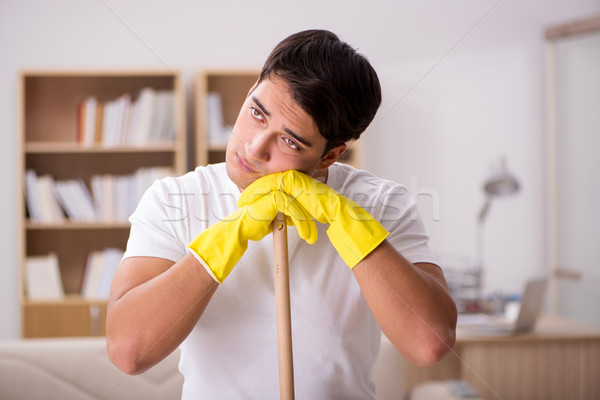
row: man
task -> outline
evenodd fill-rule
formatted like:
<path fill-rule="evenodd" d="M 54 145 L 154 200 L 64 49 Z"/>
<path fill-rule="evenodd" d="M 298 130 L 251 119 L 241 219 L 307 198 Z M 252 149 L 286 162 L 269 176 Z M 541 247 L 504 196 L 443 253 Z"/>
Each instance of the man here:
<path fill-rule="evenodd" d="M 133 374 L 145 371 L 181 345 L 180 369 L 185 376 L 184 399 L 276 399 L 279 395 L 277 361 L 275 302 L 273 284 L 271 221 L 278 211 L 284 212 L 290 224 L 289 243 L 295 386 L 297 399 L 374 399 L 376 394 L 370 373 L 378 353 L 381 329 L 404 356 L 419 365 L 431 365 L 448 353 L 454 344 L 456 310 L 419 219 L 414 218 L 415 204 L 404 187 L 336 162 L 349 140 L 358 138 L 372 120 L 381 101 L 379 81 L 368 61 L 331 32 L 315 30 L 297 33 L 284 40 L 273 50 L 243 105 L 228 144 L 225 163 L 196 169 L 184 176 L 157 181 L 145 195 L 131 219 L 132 227 L 127 251 L 111 287 L 107 321 L 108 354 L 121 370 Z"/>

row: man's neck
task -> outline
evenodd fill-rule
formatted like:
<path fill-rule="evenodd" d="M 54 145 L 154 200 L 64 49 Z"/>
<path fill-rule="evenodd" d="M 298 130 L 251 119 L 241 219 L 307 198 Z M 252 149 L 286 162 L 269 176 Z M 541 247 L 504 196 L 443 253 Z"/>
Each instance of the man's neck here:
<path fill-rule="evenodd" d="M 313 174 L 313 178 L 325 183 L 327 182 L 328 174 L 328 169 L 330 168 L 326 168 L 326 169 L 314 171 L 316 172 Z"/>
<path fill-rule="evenodd" d="M 313 178 L 318 180 L 323 183 L 327 183 L 328 173 L 328 168 L 321 170 L 316 170 L 315 172 L 312 176 Z M 243 193 L 243 189 L 238 186 L 239 193 Z"/>

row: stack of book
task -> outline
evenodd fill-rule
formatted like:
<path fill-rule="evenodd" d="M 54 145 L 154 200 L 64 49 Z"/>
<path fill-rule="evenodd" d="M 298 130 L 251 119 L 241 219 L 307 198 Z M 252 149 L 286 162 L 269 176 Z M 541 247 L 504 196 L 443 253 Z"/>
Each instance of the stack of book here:
<path fill-rule="evenodd" d="M 78 106 L 77 142 L 83 146 L 95 146 L 112 147 L 129 145 L 134 146 L 173 142 L 175 134 L 175 99 L 173 91 L 144 88 L 140 92 L 135 102 L 130 94 L 124 94 L 116 99 L 103 102 L 94 97 L 89 97 Z"/>
<path fill-rule="evenodd" d="M 224 122 L 222 107 L 222 101 L 221 94 L 217 92 L 209 92 L 206 99 L 207 115 L 207 134 L 208 142 L 211 147 L 225 147 L 233 130 L 233 126 L 227 126 Z"/>
<path fill-rule="evenodd" d="M 52 253 L 44 256 L 30 256 L 26 258 L 25 279 L 27 298 L 31 301 L 54 301 L 64 299 L 65 295 L 62 282 L 59 261 L 56 254 Z M 123 256 L 123 250 L 115 248 L 107 248 L 91 252 L 88 256 L 80 291 L 81 296 L 85 299 L 104 301 L 108 299 L 113 278 Z"/>
<path fill-rule="evenodd" d="M 155 180 L 160 179 L 173 174 L 172 169 L 167 167 L 153 167 L 149 168 L 141 168 L 131 175 L 93 175 L 91 178 L 91 192 L 96 211 L 96 221 L 101 222 L 122 221 L 126 221 L 137 206 L 142 196 Z"/>
<path fill-rule="evenodd" d="M 172 175 L 172 169 L 168 167 L 139 168 L 134 174 L 121 176 L 115 175 L 95 175 L 91 177 L 91 193 L 83 180 L 78 179 L 58 181 L 47 175 L 39 176 L 32 170 L 26 171 L 26 201 L 29 214 L 31 220 L 38 223 L 63 223 L 67 218 L 74 222 L 125 222 L 134 210 L 146 189 L 157 179 Z"/>
<path fill-rule="evenodd" d="M 53 253 L 45 256 L 28 256 L 25 263 L 25 279 L 26 291 L 28 299 L 34 301 L 45 301 L 60 300 L 64 298 L 64 292 L 57 255 Z"/>
<path fill-rule="evenodd" d="M 95 251 L 89 254 L 84 274 L 81 292 L 82 297 L 89 300 L 107 300 L 109 296 L 111 284 L 117 269 L 123 256 L 123 251 L 116 248 L 107 248 L 100 251 Z"/>
<path fill-rule="evenodd" d="M 37 176 L 34 170 L 27 170 L 25 176 L 25 183 L 26 201 L 30 219 L 35 222 L 52 224 L 64 222 L 65 218 L 64 214 L 58 202 L 55 189 L 56 185 L 54 179 L 49 175 Z"/>

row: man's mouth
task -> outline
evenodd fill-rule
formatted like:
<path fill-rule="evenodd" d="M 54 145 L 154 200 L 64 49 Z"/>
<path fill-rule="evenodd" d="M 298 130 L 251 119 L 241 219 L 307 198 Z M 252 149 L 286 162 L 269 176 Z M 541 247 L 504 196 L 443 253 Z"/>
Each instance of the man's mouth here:
<path fill-rule="evenodd" d="M 243 158 L 238 154 L 236 156 L 236 162 L 241 169 L 249 173 L 257 173 L 258 171 L 254 168 L 252 164 L 251 164 Z"/>

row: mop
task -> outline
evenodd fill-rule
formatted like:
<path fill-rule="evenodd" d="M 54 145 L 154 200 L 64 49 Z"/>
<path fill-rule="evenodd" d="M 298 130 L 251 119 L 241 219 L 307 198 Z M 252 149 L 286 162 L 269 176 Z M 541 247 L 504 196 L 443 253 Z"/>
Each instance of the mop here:
<path fill-rule="evenodd" d="M 291 322 L 289 276 L 289 263 L 287 241 L 287 229 L 284 214 L 278 213 L 273 223 L 274 265 L 274 272 L 277 326 L 279 370 L 280 396 L 280 400 L 290 400 L 294 399 L 294 388 L 293 363 Z"/>

